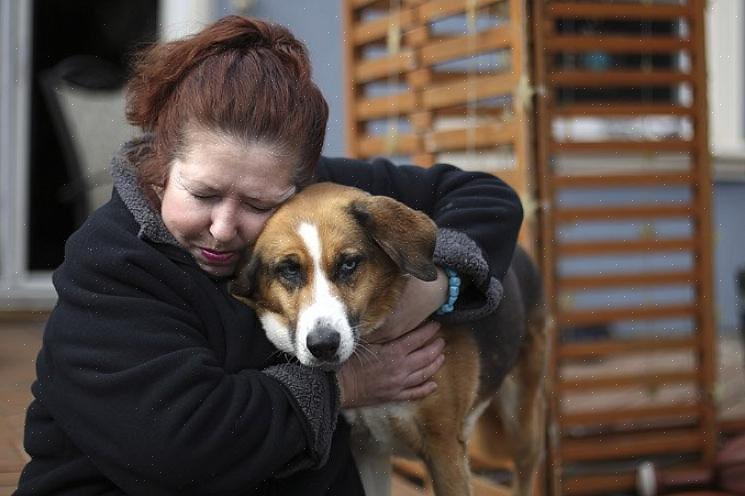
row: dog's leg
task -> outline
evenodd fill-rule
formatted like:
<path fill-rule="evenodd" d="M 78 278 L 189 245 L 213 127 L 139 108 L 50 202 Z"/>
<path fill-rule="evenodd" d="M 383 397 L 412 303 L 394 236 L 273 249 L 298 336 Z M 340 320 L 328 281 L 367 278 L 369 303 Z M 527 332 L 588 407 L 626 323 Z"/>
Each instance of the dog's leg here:
<path fill-rule="evenodd" d="M 522 351 L 522 357 L 504 382 L 497 396 L 498 404 L 506 438 L 512 452 L 516 470 L 513 486 L 513 494 L 517 496 L 532 496 L 534 492 L 535 476 L 544 458 L 545 446 L 546 399 L 544 385 L 545 366 L 547 355 L 544 319 L 537 319 L 529 324 L 527 340 Z"/>
<path fill-rule="evenodd" d="M 471 489 L 470 472 L 465 441 L 457 437 L 455 433 L 445 433 L 441 435 L 426 433 L 427 456 L 425 461 L 433 481 L 434 495 L 439 496 L 471 496 Z"/>
<path fill-rule="evenodd" d="M 444 364 L 434 377 L 439 387 L 434 393 L 416 403 L 414 415 L 391 419 L 391 424 L 397 439 L 402 441 L 425 462 L 433 482 L 434 494 L 438 496 L 471 496 L 470 473 L 466 446 L 469 427 L 472 427 L 469 417 L 477 403 L 479 374 L 478 350 L 471 334 L 467 329 L 450 327 L 443 330 L 446 343 Z"/>

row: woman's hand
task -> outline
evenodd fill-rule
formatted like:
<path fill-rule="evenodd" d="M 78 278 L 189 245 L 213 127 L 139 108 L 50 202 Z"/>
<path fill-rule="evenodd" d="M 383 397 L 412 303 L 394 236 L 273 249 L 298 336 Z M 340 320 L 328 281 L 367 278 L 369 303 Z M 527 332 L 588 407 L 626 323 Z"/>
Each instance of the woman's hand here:
<path fill-rule="evenodd" d="M 397 304 L 382 326 L 365 337 L 367 343 L 383 343 L 393 340 L 415 328 L 442 306 L 448 300 L 448 278 L 443 269 L 437 266 L 437 279 L 429 282 L 410 277 Z"/>
<path fill-rule="evenodd" d="M 432 393 L 438 387 L 431 378 L 444 362 L 443 350 L 445 341 L 436 335 L 440 325 L 435 322 L 426 322 L 415 329 L 393 340 L 381 344 L 371 343 L 360 343 L 361 349 L 357 352 L 345 363 L 337 374 L 341 393 L 341 407 L 351 408 L 379 404 L 389 402 L 419 399 Z"/>

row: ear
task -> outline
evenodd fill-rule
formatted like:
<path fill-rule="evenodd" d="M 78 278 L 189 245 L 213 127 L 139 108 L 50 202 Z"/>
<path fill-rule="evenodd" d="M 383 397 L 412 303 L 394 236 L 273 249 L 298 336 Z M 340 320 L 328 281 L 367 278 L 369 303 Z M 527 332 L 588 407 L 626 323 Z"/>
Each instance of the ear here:
<path fill-rule="evenodd" d="M 436 279 L 437 273 L 433 260 L 436 236 L 436 228 L 432 220 L 423 213 L 410 208 L 391 198 L 383 196 L 369 196 L 353 201 L 349 207 L 349 212 L 368 234 L 397 265 L 403 272 L 425 281 L 432 281 Z"/>
<path fill-rule="evenodd" d="M 230 281 L 228 289 L 232 296 L 250 307 L 255 308 L 255 293 L 258 287 L 258 277 L 262 262 L 259 256 L 254 254 L 248 263 L 239 267 L 234 278 Z"/>

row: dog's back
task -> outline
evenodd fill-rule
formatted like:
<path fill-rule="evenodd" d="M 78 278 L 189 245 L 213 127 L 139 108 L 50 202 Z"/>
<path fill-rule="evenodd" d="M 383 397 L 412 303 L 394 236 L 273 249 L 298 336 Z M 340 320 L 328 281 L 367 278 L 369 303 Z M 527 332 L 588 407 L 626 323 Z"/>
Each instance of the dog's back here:
<path fill-rule="evenodd" d="M 518 246 L 509 269 L 503 280 L 503 297 L 495 313 L 468 325 L 480 351 L 481 371 L 479 396 L 485 398 L 495 393 L 500 387 L 504 379 L 519 358 L 526 339 L 530 339 L 529 329 L 533 320 L 542 319 L 543 309 L 542 282 L 537 268 L 526 252 Z"/>

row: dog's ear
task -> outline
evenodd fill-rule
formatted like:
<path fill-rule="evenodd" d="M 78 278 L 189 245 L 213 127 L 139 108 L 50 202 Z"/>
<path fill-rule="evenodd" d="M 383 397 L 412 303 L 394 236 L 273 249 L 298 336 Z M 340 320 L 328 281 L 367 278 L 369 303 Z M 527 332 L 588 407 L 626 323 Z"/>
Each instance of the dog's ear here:
<path fill-rule="evenodd" d="M 255 309 L 255 293 L 257 289 L 259 272 L 261 268 L 262 264 L 261 258 L 255 253 L 247 263 L 240 264 L 235 276 L 230 282 L 228 289 L 231 295 L 243 303 Z"/>
<path fill-rule="evenodd" d="M 383 196 L 369 196 L 352 201 L 349 207 L 349 212 L 368 234 L 397 265 L 403 272 L 425 281 L 434 281 L 437 277 L 437 272 L 433 260 L 436 237 L 436 228 L 432 220 L 423 213 L 412 209 L 391 198 Z"/>

